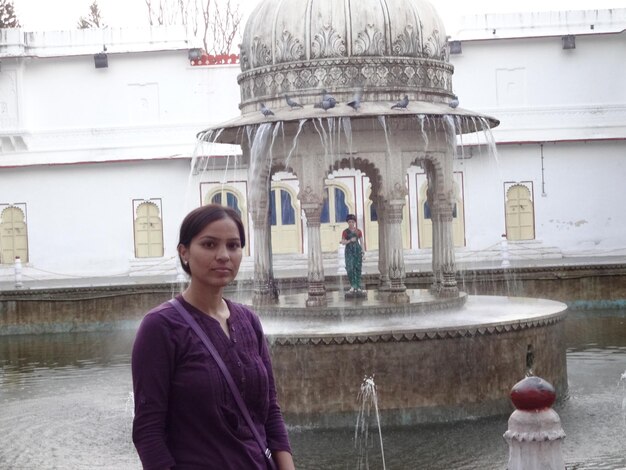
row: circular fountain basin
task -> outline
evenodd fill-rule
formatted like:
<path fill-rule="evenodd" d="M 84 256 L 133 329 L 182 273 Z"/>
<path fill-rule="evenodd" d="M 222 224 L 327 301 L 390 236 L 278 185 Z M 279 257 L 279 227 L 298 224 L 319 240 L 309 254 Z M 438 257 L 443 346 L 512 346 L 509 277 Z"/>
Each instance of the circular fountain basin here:
<path fill-rule="evenodd" d="M 567 306 L 562 303 L 543 299 L 493 296 L 466 296 L 462 305 L 453 307 L 427 305 L 431 300 L 425 291 L 409 291 L 411 303 L 391 308 L 371 292 L 365 301 L 344 300 L 337 292 L 329 296 L 329 307 L 325 309 L 304 308 L 304 295 L 285 296 L 279 305 L 256 309 L 262 318 L 265 331 L 270 341 L 277 389 L 283 411 L 289 423 L 305 426 L 330 427 L 352 426 L 359 407 L 357 396 L 364 377 L 373 377 L 378 389 L 378 405 L 383 423 L 390 425 L 467 419 L 509 413 L 513 410 L 509 397 L 511 387 L 531 371 L 554 385 L 560 397 L 567 392 L 567 378 L 563 321 Z M 424 299 L 425 305 L 415 300 Z"/>

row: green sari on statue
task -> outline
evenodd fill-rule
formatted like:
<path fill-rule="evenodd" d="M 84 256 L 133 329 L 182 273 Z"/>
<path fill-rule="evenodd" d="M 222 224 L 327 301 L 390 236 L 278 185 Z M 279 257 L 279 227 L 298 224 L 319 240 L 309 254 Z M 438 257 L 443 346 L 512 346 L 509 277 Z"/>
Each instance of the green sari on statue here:
<path fill-rule="evenodd" d="M 346 269 L 351 288 L 353 290 L 361 290 L 362 263 L 363 255 L 363 250 L 360 241 L 362 237 L 362 233 L 360 229 L 352 230 L 348 229 L 343 230 L 342 239 L 349 241 L 345 246 L 345 261 Z"/>

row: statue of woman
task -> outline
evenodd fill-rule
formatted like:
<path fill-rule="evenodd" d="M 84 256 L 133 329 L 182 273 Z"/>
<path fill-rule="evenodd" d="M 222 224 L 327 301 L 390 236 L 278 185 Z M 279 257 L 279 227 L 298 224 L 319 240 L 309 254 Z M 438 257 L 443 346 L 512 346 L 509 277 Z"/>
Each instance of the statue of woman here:
<path fill-rule="evenodd" d="M 349 293 L 357 293 L 361 292 L 362 261 L 364 253 L 361 243 L 362 237 L 362 232 L 357 227 L 356 218 L 354 214 L 348 214 L 346 221 L 349 227 L 342 232 L 341 244 L 345 245 L 345 261 L 346 269 L 351 288 Z"/>

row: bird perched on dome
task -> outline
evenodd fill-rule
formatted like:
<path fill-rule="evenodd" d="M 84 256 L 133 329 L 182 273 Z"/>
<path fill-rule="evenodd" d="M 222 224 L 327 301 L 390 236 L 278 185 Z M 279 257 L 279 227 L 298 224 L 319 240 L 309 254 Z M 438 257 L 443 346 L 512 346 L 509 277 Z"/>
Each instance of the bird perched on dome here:
<path fill-rule="evenodd" d="M 406 109 L 409 103 L 409 100 L 408 95 L 405 95 L 403 99 L 392 106 L 391 109 Z"/>
<path fill-rule="evenodd" d="M 362 94 L 361 92 L 357 92 L 352 100 L 346 103 L 346 104 L 352 108 L 356 111 L 358 111 L 361 105 L 361 100 Z"/>
<path fill-rule="evenodd" d="M 314 104 L 314 108 L 320 108 L 325 110 L 326 111 L 329 109 L 334 108 L 336 104 L 336 99 L 331 96 L 327 94 L 326 93 L 323 97 L 322 101 Z"/>
<path fill-rule="evenodd" d="M 273 116 L 274 114 L 270 109 L 266 107 L 264 103 L 260 103 L 261 108 L 260 109 L 262 113 L 265 117 Z"/>
<path fill-rule="evenodd" d="M 459 103 L 458 97 L 455 95 L 453 95 L 453 97 L 451 101 L 449 102 L 449 106 L 454 109 L 458 107 Z"/>
<path fill-rule="evenodd" d="M 286 94 L 285 93 L 285 98 L 286 102 L 290 108 L 290 109 L 299 108 L 303 108 L 303 106 L 302 105 L 291 98 Z"/>

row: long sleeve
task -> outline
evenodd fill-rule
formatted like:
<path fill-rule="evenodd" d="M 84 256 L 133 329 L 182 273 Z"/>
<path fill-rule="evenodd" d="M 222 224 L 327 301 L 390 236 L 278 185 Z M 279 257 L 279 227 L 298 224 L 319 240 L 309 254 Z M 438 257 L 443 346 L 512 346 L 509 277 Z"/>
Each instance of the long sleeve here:
<path fill-rule="evenodd" d="M 175 461 L 166 445 L 166 426 L 170 381 L 173 369 L 175 349 L 166 324 L 162 316 L 154 312 L 148 314 L 143 320 L 137 333 L 132 353 L 132 369 L 135 404 L 135 416 L 133 424 L 133 440 L 142 463 L 144 469 L 166 469 L 175 465 Z"/>
<path fill-rule="evenodd" d="M 268 377 L 269 395 L 269 403 L 267 419 L 265 424 L 265 428 L 268 446 L 272 452 L 279 451 L 286 451 L 292 453 L 286 428 L 280 407 L 278 402 L 269 349 L 266 338 L 263 333 L 262 327 L 258 318 L 254 314 L 254 327 L 257 332 L 260 350 L 260 355 L 266 369 Z"/>

